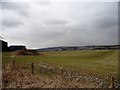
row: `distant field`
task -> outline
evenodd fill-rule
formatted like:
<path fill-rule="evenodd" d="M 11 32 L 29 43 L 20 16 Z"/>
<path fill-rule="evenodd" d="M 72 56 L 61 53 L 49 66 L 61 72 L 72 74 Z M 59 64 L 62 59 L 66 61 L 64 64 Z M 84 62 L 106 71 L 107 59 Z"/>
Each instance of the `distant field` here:
<path fill-rule="evenodd" d="M 118 68 L 118 51 L 116 50 L 86 50 L 78 51 L 80 50 L 76 51 L 78 50 L 74 51 L 59 51 L 43 52 L 39 52 L 44 55 L 42 56 L 19 56 L 11 57 L 12 55 L 8 52 L 4 52 L 3 55 L 3 61 L 2 59 L 3 67 L 7 66 L 6 65 L 6 64 L 11 62 L 11 60 L 15 60 L 16 64 L 20 65 L 18 64 L 25 65 L 27 63 L 35 62 L 34 63 L 42 62 L 50 64 L 51 66 L 64 67 L 62 68 L 70 67 L 74 68 L 76 71 L 80 71 L 86 73 L 91 73 L 89 74 L 93 73 L 103 75 L 109 74 L 116 77 L 117 76 Z"/>

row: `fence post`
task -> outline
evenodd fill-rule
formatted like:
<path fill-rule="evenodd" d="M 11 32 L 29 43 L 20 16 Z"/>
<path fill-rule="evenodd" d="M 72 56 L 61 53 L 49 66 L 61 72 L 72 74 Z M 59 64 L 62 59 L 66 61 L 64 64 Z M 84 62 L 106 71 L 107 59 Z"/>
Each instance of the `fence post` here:
<path fill-rule="evenodd" d="M 109 88 L 115 88 L 114 84 L 115 80 L 113 76 L 111 79 L 111 84 Z"/>
<path fill-rule="evenodd" d="M 12 59 L 12 65 L 14 68 L 15 63 L 14 59 L 13 61 Z"/>
<path fill-rule="evenodd" d="M 4 86 L 2 87 L 6 88 L 7 86 L 8 81 L 6 80 L 7 79 L 3 80 L 4 85 L 3 83 Z"/>
<path fill-rule="evenodd" d="M 13 70 L 15 65 L 15 61 L 13 59 L 12 61 L 12 65 L 10 69 L 11 70 Z"/>
<path fill-rule="evenodd" d="M 60 68 L 60 74 L 63 74 L 63 70 L 64 69 Z"/>
<path fill-rule="evenodd" d="M 34 62 L 33 64 L 32 62 L 31 67 L 32 74 L 34 74 Z"/>

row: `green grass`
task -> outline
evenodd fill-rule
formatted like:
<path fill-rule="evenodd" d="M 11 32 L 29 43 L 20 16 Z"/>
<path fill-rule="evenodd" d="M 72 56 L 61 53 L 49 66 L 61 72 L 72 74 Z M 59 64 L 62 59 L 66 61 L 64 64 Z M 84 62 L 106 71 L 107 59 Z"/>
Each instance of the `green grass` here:
<path fill-rule="evenodd" d="M 2 59 L 3 66 L 4 66 L 12 60 L 14 59 L 17 65 L 22 64 L 34 62 L 36 63 L 40 62 L 44 62 L 49 64 L 53 66 L 64 67 L 70 66 L 74 68 L 75 70 L 79 71 L 83 71 L 89 73 L 94 73 L 104 75 L 108 73 L 116 76 L 117 75 L 118 65 L 118 51 L 116 50 L 86 50 L 80 51 L 76 50 L 78 51 L 58 51 L 44 52 L 40 52 L 44 55 L 42 56 L 21 56 L 11 57 L 11 54 L 8 52 L 4 52 L 3 55 L 3 61 Z"/>

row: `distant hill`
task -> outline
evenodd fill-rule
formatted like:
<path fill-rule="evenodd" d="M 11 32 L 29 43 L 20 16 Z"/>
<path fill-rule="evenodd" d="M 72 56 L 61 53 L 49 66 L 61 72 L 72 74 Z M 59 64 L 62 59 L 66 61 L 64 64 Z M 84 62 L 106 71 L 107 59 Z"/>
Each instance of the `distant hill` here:
<path fill-rule="evenodd" d="M 40 52 L 45 51 L 58 51 L 71 50 L 110 50 L 114 49 L 112 50 L 116 49 L 120 49 L 120 45 L 98 45 L 94 46 L 70 46 L 66 47 L 68 46 L 56 47 L 52 47 L 39 49 L 35 49 L 38 51 L 42 51 Z"/>

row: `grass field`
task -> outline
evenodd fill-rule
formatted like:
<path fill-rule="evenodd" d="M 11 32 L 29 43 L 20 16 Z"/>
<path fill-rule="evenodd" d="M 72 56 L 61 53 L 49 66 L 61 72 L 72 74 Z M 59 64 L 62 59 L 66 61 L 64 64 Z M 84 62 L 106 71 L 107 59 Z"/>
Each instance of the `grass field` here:
<path fill-rule="evenodd" d="M 10 60 L 15 60 L 16 64 L 20 64 L 24 65 L 25 63 L 29 63 L 33 62 L 35 63 L 42 62 L 50 64 L 51 66 L 64 67 L 62 68 L 69 67 L 73 67 L 75 70 L 80 71 L 86 73 L 92 73 L 104 75 L 109 74 L 116 77 L 117 76 L 118 68 L 118 51 L 116 50 L 85 50 L 81 51 L 56 51 L 46 52 L 42 52 L 40 53 L 44 55 L 42 56 L 17 56 L 11 57 L 11 54 L 7 52 L 5 52 L 3 53 L 3 57 L 2 64 L 3 62 L 3 67 L 8 63 L 12 61 Z"/>

